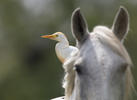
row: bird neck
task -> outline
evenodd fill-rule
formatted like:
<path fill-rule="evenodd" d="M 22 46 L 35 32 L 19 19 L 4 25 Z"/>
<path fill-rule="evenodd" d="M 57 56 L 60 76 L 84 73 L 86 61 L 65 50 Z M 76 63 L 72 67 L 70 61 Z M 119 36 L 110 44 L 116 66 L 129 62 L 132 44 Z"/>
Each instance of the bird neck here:
<path fill-rule="evenodd" d="M 67 39 L 65 39 L 60 41 L 57 43 L 63 46 L 69 46 L 69 43 Z"/>

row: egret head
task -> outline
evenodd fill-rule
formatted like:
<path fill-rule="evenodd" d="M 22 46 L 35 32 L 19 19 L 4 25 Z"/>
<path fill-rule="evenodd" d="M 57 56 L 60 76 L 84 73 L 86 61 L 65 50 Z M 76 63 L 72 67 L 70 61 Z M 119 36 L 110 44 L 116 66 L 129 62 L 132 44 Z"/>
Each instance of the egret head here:
<path fill-rule="evenodd" d="M 66 41 L 67 39 L 65 35 L 61 32 L 56 32 L 56 33 L 49 35 L 42 35 L 41 38 L 48 38 L 52 40 L 55 40 L 60 42 L 61 41 Z"/>

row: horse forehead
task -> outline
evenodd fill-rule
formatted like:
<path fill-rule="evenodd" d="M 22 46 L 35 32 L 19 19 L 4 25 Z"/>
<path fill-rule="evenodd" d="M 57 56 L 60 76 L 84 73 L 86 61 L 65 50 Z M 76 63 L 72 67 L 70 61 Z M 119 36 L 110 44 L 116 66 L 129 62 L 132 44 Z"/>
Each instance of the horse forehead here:
<path fill-rule="evenodd" d="M 83 58 L 83 60 L 89 61 L 91 63 L 96 62 L 100 62 L 107 61 L 112 62 L 118 59 L 122 59 L 121 58 L 118 54 L 119 53 L 115 52 L 111 46 L 107 45 L 107 42 L 106 45 L 104 41 L 103 43 L 100 39 L 100 35 L 99 37 L 97 34 L 92 34 L 89 39 L 84 43 L 86 44 L 83 44 L 82 49 L 81 47 L 80 54 L 81 58 Z M 114 41 L 109 41 L 112 42 Z M 109 36 L 108 38 L 110 38 Z"/>
<path fill-rule="evenodd" d="M 103 53 L 102 50 L 106 50 L 105 51 L 114 49 L 116 47 L 122 46 L 118 44 L 120 44 L 120 43 L 116 37 L 113 33 L 112 30 L 104 26 L 97 26 L 92 30 L 94 31 L 89 34 L 89 38 L 87 38 L 86 42 L 81 46 L 84 48 L 79 51 L 86 53 L 88 56 L 90 52 L 91 54 L 92 52 L 92 54 L 96 52 L 101 53 Z M 119 51 L 121 50 L 116 49 Z M 107 49 L 108 48 L 110 49 Z"/>
<path fill-rule="evenodd" d="M 81 50 L 80 48 L 80 52 L 84 57 L 84 55 L 87 56 L 96 55 L 104 53 L 105 52 L 101 52 L 104 51 L 105 48 L 103 47 L 105 47 L 103 43 L 101 43 L 99 36 L 96 34 L 94 33 L 90 35 L 90 36 L 85 42 L 82 46 Z"/>
<path fill-rule="evenodd" d="M 92 30 L 94 31 L 89 34 L 89 38 L 87 38 L 87 39 L 82 45 L 80 49 L 80 56 L 82 56 L 82 58 L 89 60 L 89 58 L 94 59 L 99 59 L 103 58 L 104 60 L 104 58 L 112 61 L 114 58 L 114 60 L 117 59 L 122 58 L 126 60 L 129 64 L 132 63 L 128 54 L 126 50 L 119 40 L 117 38 L 113 32 L 112 31 L 112 30 L 104 26 L 97 26 Z M 116 56 L 114 57 L 111 56 Z"/>
<path fill-rule="evenodd" d="M 102 59 L 103 59 L 105 52 L 103 48 L 102 47 L 102 46 L 96 38 L 95 38 L 91 40 L 90 39 L 86 41 L 86 42 L 82 47 L 80 50 L 80 56 L 78 62 L 82 63 L 83 62 L 94 63 L 92 62 L 97 63 L 97 60 Z"/>

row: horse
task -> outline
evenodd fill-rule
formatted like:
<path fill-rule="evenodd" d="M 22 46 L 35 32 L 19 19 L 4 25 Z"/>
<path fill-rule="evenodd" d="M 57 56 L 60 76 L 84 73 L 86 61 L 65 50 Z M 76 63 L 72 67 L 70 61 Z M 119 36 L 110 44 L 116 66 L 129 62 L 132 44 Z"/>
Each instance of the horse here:
<path fill-rule="evenodd" d="M 76 40 L 76 46 L 78 47 L 79 51 L 71 56 L 63 65 L 63 67 L 65 70 L 65 74 L 63 84 L 64 89 L 65 87 L 65 95 L 64 100 L 128 100 L 132 89 L 134 88 L 132 75 L 131 70 L 133 64 L 129 55 L 123 44 L 125 37 L 126 37 L 129 30 L 129 15 L 127 10 L 125 7 L 121 6 L 117 12 L 116 16 L 115 17 L 111 28 L 109 28 L 105 26 L 101 26 L 101 25 L 94 27 L 92 32 L 89 32 L 87 23 L 84 17 L 81 13 L 80 8 L 78 8 L 72 13 L 71 22 L 71 28 L 73 36 Z"/>

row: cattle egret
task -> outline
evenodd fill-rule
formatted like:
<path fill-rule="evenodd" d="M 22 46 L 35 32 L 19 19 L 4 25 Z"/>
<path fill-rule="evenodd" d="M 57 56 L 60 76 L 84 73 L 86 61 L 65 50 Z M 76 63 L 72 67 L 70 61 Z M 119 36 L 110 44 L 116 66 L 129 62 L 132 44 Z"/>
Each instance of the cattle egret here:
<path fill-rule="evenodd" d="M 78 49 L 76 47 L 72 46 L 69 45 L 69 41 L 68 41 L 66 36 L 61 32 L 57 32 L 51 35 L 42 35 L 41 38 L 49 38 L 49 39 L 58 41 L 58 42 L 55 47 L 55 49 L 57 56 L 62 63 L 64 63 L 70 56 L 78 51 Z"/>

